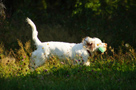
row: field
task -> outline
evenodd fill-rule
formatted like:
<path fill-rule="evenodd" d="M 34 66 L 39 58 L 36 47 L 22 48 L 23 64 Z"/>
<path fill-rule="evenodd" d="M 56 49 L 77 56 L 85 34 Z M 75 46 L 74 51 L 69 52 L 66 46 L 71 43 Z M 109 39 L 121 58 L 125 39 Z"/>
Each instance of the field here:
<path fill-rule="evenodd" d="M 8 51 L 10 52 L 5 52 L 3 48 L 5 47 L 1 44 L 0 53 L 1 51 L 0 74 L 0 84 L 1 90 L 38 90 L 36 89 L 43 90 L 92 90 L 90 89 L 97 90 L 135 90 L 136 88 L 136 76 L 136 66 L 135 68 L 136 62 L 136 54 L 131 46 L 127 45 L 122 45 L 118 51 L 118 53 L 115 53 L 113 48 L 112 47 L 108 47 L 108 51 L 103 55 L 99 55 L 92 57 L 90 57 L 89 61 L 91 62 L 90 66 L 76 65 L 71 65 L 70 60 L 66 60 L 69 62 L 61 61 L 55 56 L 54 56 L 47 61 L 46 64 L 41 67 L 37 68 L 35 72 L 31 72 L 28 67 L 29 61 L 29 57 L 31 54 L 32 49 L 30 43 L 30 41 L 26 42 L 24 46 L 21 41 L 18 40 L 18 44 L 20 48 L 16 50 L 16 54 L 13 50 Z"/>
<path fill-rule="evenodd" d="M 0 0 L 0 90 L 136 90 L 136 27 L 136 7 L 135 0 Z M 73 65 L 71 60 L 68 59 L 64 60 L 59 60 L 57 56 L 53 56 L 48 60 L 46 61 L 44 65 L 38 68 L 32 72 L 28 67 L 32 51 L 36 49 L 32 40 L 32 34 L 31 27 L 26 22 L 27 17 L 33 20 L 36 25 L 38 32 L 38 38 L 42 41 L 56 41 L 80 43 L 84 37 L 88 36 L 93 37 L 98 37 L 104 42 L 108 44 L 107 51 L 102 55 L 96 55 L 87 59 L 91 62 L 89 66 L 77 65 L 79 64 Z M 77 61 L 82 62 L 80 59 Z"/>

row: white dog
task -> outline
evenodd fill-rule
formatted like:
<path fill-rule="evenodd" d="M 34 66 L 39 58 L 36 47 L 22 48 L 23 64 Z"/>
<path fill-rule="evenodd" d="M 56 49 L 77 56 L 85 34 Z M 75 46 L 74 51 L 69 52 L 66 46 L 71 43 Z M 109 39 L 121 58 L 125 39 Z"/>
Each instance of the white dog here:
<path fill-rule="evenodd" d="M 96 38 L 92 38 L 88 37 L 84 38 L 82 42 L 78 44 L 74 43 L 58 42 L 53 41 L 47 42 L 42 42 L 37 38 L 38 34 L 35 24 L 28 18 L 26 19 L 28 23 L 32 28 L 32 38 L 34 41 L 37 48 L 38 49 L 33 52 L 32 53 L 32 54 L 30 62 L 30 69 L 34 69 L 33 70 L 40 66 L 44 64 L 47 59 L 52 55 L 58 56 L 59 59 L 63 59 L 68 58 L 72 60 L 77 60 L 76 55 L 81 56 L 84 61 L 85 64 L 87 64 L 88 57 L 89 57 L 94 54 L 93 53 L 97 51 L 99 47 L 104 47 L 106 51 L 107 47 L 107 44 L 106 43 L 102 43 L 102 41 L 100 39 Z"/>

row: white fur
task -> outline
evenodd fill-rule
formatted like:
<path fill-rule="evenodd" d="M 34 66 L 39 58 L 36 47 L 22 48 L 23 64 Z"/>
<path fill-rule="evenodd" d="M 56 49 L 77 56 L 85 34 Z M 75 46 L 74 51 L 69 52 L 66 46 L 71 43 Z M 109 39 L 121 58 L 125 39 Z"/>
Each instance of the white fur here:
<path fill-rule="evenodd" d="M 97 51 L 98 48 L 102 46 L 103 47 L 107 48 L 107 44 L 106 43 L 102 43 L 102 41 L 98 38 L 92 38 L 88 37 L 84 38 L 82 42 L 77 44 L 75 43 L 58 42 L 53 41 L 47 42 L 42 42 L 37 38 L 38 34 L 35 24 L 28 18 L 26 19 L 28 23 L 32 28 L 32 38 L 34 41 L 37 48 L 33 53 L 32 51 L 32 54 L 30 62 L 30 68 L 33 69 L 34 69 L 40 66 L 45 63 L 46 60 L 52 55 L 58 56 L 59 59 L 63 59 L 68 58 L 72 60 L 77 60 L 78 58 L 77 59 L 76 55 L 81 56 L 87 66 L 88 64 L 88 62 L 87 61 L 89 56 L 90 56 L 88 52 L 90 52 L 92 56 L 94 52 Z"/>

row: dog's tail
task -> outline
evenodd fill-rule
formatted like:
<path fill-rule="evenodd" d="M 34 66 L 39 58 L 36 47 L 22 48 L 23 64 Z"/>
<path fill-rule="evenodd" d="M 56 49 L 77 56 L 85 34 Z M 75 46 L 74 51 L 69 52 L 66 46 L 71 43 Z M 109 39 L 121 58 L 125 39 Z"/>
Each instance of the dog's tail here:
<path fill-rule="evenodd" d="M 29 23 L 32 28 L 32 38 L 34 41 L 36 46 L 39 46 L 37 45 L 41 44 L 41 42 L 38 38 L 38 32 L 35 25 L 32 20 L 27 17 L 26 21 L 28 22 L 28 25 Z"/>

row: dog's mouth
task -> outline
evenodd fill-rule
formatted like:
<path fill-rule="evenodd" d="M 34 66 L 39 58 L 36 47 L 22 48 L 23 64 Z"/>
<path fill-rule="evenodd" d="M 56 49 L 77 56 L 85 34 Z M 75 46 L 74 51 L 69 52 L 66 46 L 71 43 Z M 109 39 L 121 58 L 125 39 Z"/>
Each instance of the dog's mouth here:
<path fill-rule="evenodd" d="M 95 50 L 94 54 L 104 54 L 105 51 L 106 53 L 107 47 L 100 47 L 96 50 Z M 91 56 L 92 56 L 90 51 L 88 49 L 87 51 L 90 57 Z"/>

